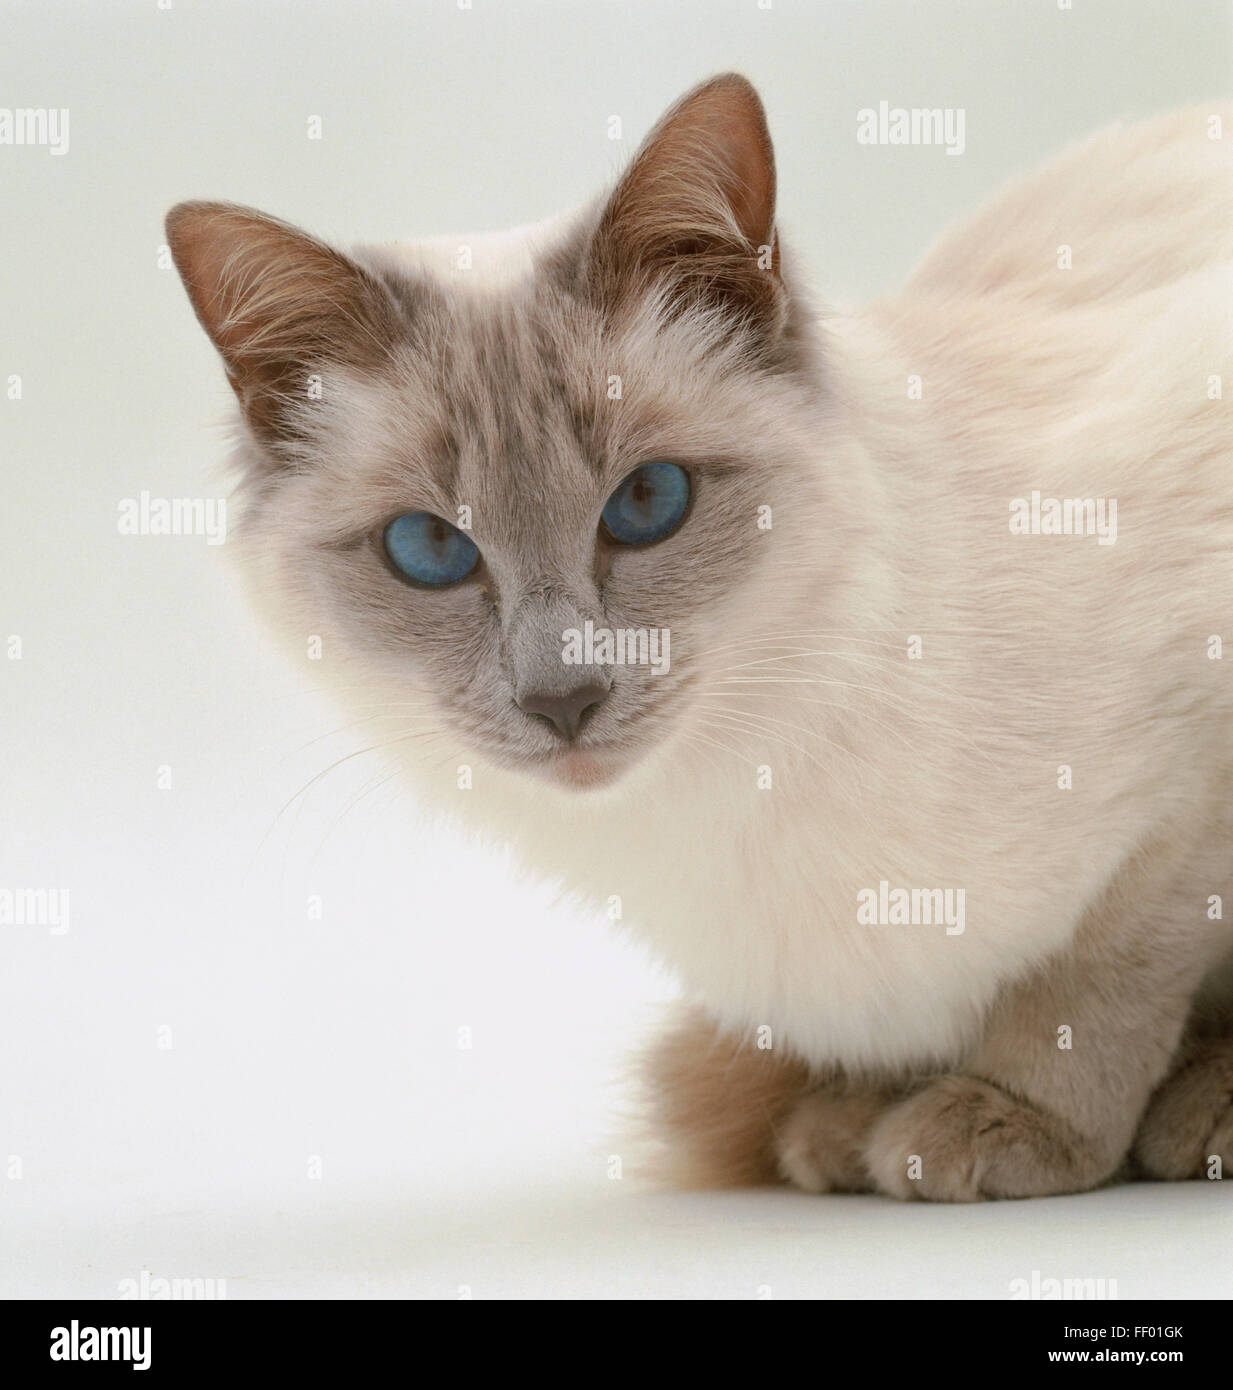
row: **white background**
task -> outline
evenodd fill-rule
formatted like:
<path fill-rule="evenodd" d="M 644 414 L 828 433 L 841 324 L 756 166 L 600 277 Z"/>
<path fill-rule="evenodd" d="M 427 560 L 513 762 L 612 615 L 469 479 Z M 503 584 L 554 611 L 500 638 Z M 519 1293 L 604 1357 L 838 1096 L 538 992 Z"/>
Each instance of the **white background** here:
<path fill-rule="evenodd" d="M 314 776 L 371 739 L 315 693 L 312 668 L 281 665 L 247 612 L 223 545 L 116 533 L 121 498 L 218 495 L 229 392 L 173 272 L 159 267 L 162 214 L 179 198 L 205 195 L 256 204 L 340 242 L 489 229 L 535 220 L 598 190 L 669 101 L 706 74 L 737 66 L 762 88 L 779 152 L 782 230 L 830 298 L 889 290 L 939 229 L 1004 179 L 1101 125 L 1230 92 L 1233 16 L 1223 0 L 946 3 L 530 3 L 513 0 L 309 4 L 5 2 L 0 105 L 70 107 L 70 152 L 0 146 L 0 385 L 20 373 L 24 399 L 0 401 L 0 642 L 20 634 L 23 658 L 0 661 L 0 886 L 69 889 L 70 931 L 0 927 L 0 1293 L 111 1297 L 138 1275 L 225 1279 L 228 1295 L 554 1296 L 1009 1296 L 1011 1280 L 1030 1276 L 1116 1279 L 1119 1296 L 1233 1293 L 1229 1194 L 1208 1184 L 1132 1188 L 1050 1201 L 954 1209 L 786 1193 L 665 1196 L 608 1177 L 610 1155 L 622 1155 L 623 1058 L 673 986 L 609 930 L 511 877 L 498 857 L 423 823 L 376 753 Z M 880 102 L 967 109 L 967 153 L 857 146 L 856 110 Z"/>

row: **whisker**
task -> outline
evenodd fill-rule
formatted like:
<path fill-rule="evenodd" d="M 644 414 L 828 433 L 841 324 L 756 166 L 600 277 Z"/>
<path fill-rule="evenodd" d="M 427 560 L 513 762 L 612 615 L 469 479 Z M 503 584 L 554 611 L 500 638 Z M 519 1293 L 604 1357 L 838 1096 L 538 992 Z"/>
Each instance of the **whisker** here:
<path fill-rule="evenodd" d="M 863 692 L 892 702 L 897 715 L 910 719 L 930 733 L 937 732 L 938 723 L 927 717 L 915 703 L 896 692 L 833 678 L 785 676 L 753 676 L 749 677 L 720 677 L 714 682 L 700 688 L 702 692 L 713 696 L 759 694 L 772 694 L 776 692 L 751 690 L 750 687 L 767 686 L 817 685 Z M 947 724 L 947 734 L 957 734 L 972 751 L 997 770 L 1000 765 L 972 737 L 967 731 L 952 724 Z M 877 723 L 880 727 L 894 728 L 881 721 L 865 705 L 849 703 L 842 707 L 854 715 Z M 716 685 L 731 685 L 739 688 L 732 691 L 719 690 Z"/>
<path fill-rule="evenodd" d="M 865 707 L 854 706 L 849 702 L 839 702 L 813 699 L 805 696 L 796 696 L 793 703 L 808 704 L 823 708 L 836 709 L 873 723 L 895 737 L 911 751 L 917 751 L 915 746 L 903 732 L 887 721 L 880 719 Z M 775 692 L 751 691 L 714 691 L 708 692 L 715 698 L 737 697 L 742 698 L 774 698 Z M 755 711 L 743 711 L 750 714 Z"/>
<path fill-rule="evenodd" d="M 401 711 L 395 709 L 371 714 L 316 736 L 280 757 L 275 765 L 280 766 L 291 758 L 297 756 L 316 744 L 327 739 L 340 736 L 363 725 L 382 718 L 398 718 L 408 724 L 414 722 L 419 723 L 425 720 L 435 720 L 434 716 L 425 715 L 409 717 Z"/>
<path fill-rule="evenodd" d="M 769 738 L 774 738 L 815 763 L 819 767 L 825 766 L 809 751 L 785 736 L 776 734 L 774 730 L 765 728 L 759 721 L 765 721 L 801 731 L 822 741 L 832 747 L 851 756 L 855 756 L 851 751 L 815 732 L 786 722 L 772 719 L 766 716 L 756 716 L 731 712 L 720 708 L 708 707 L 708 714 L 712 717 L 738 723 L 750 732 L 755 732 Z"/>
<path fill-rule="evenodd" d="M 420 731 L 412 731 L 404 735 L 353 751 L 339 758 L 317 773 L 286 801 L 273 820 L 254 851 L 254 862 L 290 807 L 299 802 L 302 809 L 303 799 L 313 787 L 331 772 L 354 759 L 371 753 L 384 751 L 411 740 L 425 737 Z"/>

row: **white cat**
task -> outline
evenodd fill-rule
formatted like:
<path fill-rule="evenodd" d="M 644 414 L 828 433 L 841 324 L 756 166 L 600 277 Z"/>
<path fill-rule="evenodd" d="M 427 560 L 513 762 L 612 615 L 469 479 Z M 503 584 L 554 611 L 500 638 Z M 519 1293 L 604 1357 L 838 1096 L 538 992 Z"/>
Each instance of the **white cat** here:
<path fill-rule="evenodd" d="M 199 317 L 222 354 L 243 409 L 244 544 L 287 633 L 329 632 L 346 682 L 387 703 L 388 725 L 425 797 L 516 848 L 524 861 L 621 915 L 679 975 L 692 1004 L 650 1060 L 660 1126 L 690 1181 L 767 1181 L 951 1200 L 1083 1190 L 1129 1169 L 1160 1177 L 1204 1176 L 1233 1150 L 1233 651 L 1233 432 L 1223 388 L 1233 389 L 1233 107 L 1206 109 L 1105 133 L 1010 188 L 935 246 L 901 292 L 855 314 L 816 314 L 774 232 L 775 171 L 762 108 L 748 82 L 725 75 L 686 95 L 652 133 L 610 198 L 502 241 L 470 237 L 471 268 L 457 269 L 457 241 L 337 252 L 269 217 L 225 204 L 185 203 L 169 215 L 168 238 Z M 581 631 L 633 635 L 623 665 L 592 639 L 582 666 L 563 653 Z M 638 661 L 652 637 L 670 639 L 670 663 Z"/>

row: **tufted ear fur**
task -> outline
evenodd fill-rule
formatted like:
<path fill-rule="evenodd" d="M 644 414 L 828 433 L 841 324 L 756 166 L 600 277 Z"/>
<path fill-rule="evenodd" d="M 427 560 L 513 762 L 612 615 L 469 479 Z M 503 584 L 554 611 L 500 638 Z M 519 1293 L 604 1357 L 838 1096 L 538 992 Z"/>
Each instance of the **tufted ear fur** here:
<path fill-rule="evenodd" d="M 167 217 L 166 230 L 171 253 L 199 320 L 220 353 L 249 425 L 263 442 L 274 443 L 295 433 L 293 404 L 305 398 L 311 373 L 335 363 L 371 370 L 380 366 L 398 332 L 398 318 L 385 290 L 371 274 L 345 256 L 294 227 L 254 210 L 224 203 L 195 201 L 178 204 Z"/>
<path fill-rule="evenodd" d="M 645 295 L 662 284 L 677 303 L 715 305 L 767 339 L 775 337 L 783 326 L 786 299 L 780 276 L 774 222 L 776 180 L 772 146 L 761 101 L 749 81 L 735 74 L 725 74 L 700 85 L 671 108 L 647 138 L 604 209 L 589 255 L 588 277 L 603 300 L 619 304 L 628 297 Z"/>

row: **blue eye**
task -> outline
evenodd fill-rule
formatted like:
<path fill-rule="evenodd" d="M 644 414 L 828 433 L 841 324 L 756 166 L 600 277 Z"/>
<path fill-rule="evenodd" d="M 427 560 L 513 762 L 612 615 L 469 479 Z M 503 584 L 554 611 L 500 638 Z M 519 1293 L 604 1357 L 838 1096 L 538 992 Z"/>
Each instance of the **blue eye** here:
<path fill-rule="evenodd" d="M 387 525 L 382 536 L 387 556 L 396 569 L 414 582 L 437 587 L 458 583 L 474 569 L 479 555 L 477 547 L 463 532 L 433 514 L 418 512 L 401 515 Z"/>
<path fill-rule="evenodd" d="M 665 462 L 653 462 L 642 465 L 625 478 L 609 498 L 602 511 L 602 521 L 613 539 L 625 545 L 647 545 L 668 535 L 679 525 L 686 512 L 690 497 L 690 482 L 688 473 L 676 464 Z"/>

